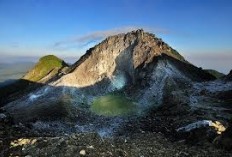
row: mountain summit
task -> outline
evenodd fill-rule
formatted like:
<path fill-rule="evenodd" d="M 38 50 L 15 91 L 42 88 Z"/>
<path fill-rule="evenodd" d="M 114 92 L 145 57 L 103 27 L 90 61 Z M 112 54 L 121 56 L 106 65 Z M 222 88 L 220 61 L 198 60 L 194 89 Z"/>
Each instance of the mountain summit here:
<path fill-rule="evenodd" d="M 136 83 L 140 79 L 146 76 L 141 76 L 146 74 L 145 69 L 149 69 L 153 65 L 161 64 L 162 61 L 164 66 L 163 69 L 167 69 L 169 64 L 176 64 L 176 68 L 192 79 L 199 81 L 213 79 L 211 75 L 206 73 L 202 70 L 192 65 L 183 58 L 179 53 L 164 42 L 159 38 L 155 37 L 155 35 L 149 33 L 145 33 L 142 29 L 138 29 L 140 30 L 130 32 L 126 34 L 121 34 L 109 37 L 94 47 L 88 50 L 85 55 L 82 56 L 72 67 L 71 73 L 68 75 L 63 77 L 58 83 L 65 86 L 71 86 L 82 87 L 89 86 L 103 80 L 105 78 L 113 79 L 116 76 L 122 74 L 126 79 L 128 83 Z"/>

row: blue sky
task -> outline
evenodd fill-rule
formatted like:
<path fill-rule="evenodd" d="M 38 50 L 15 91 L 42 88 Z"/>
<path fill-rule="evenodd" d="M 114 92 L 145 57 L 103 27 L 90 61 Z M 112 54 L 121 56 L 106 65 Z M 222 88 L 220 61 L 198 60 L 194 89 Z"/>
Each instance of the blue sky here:
<path fill-rule="evenodd" d="M 227 73 L 232 67 L 232 1 L 230 0 L 116 0 L 36 0 L 0 0 L 0 62 L 7 62 L 21 60 L 36 60 L 40 57 L 47 54 L 54 54 L 70 62 L 77 60 L 86 50 L 107 36 L 113 34 L 127 31 L 138 28 L 143 28 L 154 33 L 178 51 L 191 62 L 204 68 L 212 68 Z"/>

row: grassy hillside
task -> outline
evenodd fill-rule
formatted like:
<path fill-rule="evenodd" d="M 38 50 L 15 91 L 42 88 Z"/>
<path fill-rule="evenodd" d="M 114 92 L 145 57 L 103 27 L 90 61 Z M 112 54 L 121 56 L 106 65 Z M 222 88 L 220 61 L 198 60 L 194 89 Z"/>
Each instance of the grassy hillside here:
<path fill-rule="evenodd" d="M 214 76 L 217 78 L 220 78 L 226 75 L 224 74 L 212 69 L 205 69 L 203 70 Z"/>
<path fill-rule="evenodd" d="M 64 61 L 53 55 L 47 55 L 49 56 L 45 56 L 41 58 L 40 58 L 39 62 L 34 66 L 34 68 L 29 71 L 23 78 L 23 79 L 28 80 L 34 82 L 36 82 L 40 80 L 50 73 L 54 73 L 55 75 L 58 71 L 58 70 L 64 67 L 68 66 Z"/>

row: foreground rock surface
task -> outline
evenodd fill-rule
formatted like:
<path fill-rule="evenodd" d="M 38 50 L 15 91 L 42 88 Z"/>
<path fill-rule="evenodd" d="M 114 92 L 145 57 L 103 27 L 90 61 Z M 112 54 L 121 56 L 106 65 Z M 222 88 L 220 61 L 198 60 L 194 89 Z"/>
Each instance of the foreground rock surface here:
<path fill-rule="evenodd" d="M 70 135 L 55 137 L 26 137 L 18 139 L 7 139 L 13 141 L 8 141 L 8 147 L 6 147 L 6 140 L 1 141 L 5 146 L 0 148 L 1 156 L 50 156 L 59 157 L 68 156 L 72 157 L 77 156 L 88 156 L 92 157 L 99 156 L 105 157 L 110 156 L 120 156 L 124 157 L 137 156 L 139 157 L 144 156 L 181 156 L 202 156 L 200 157 L 213 156 L 217 157 L 222 156 L 229 157 L 232 153 L 225 150 L 216 149 L 209 144 L 211 143 L 206 143 L 203 145 L 197 145 L 195 146 L 186 144 L 183 140 L 172 142 L 161 133 L 142 132 L 140 133 L 136 133 L 129 137 L 106 138 L 100 137 L 97 133 L 75 134 Z"/>
<path fill-rule="evenodd" d="M 88 156 L 92 157 L 99 156 L 126 156 L 124 157 L 137 156 L 139 157 L 144 156 L 194 156 L 207 157 L 205 156 L 219 157 L 223 156 L 228 157 L 232 155 L 232 151 L 228 151 L 223 142 L 226 136 L 217 135 L 217 130 L 211 127 L 199 128 L 193 130 L 189 132 L 177 132 L 176 129 L 200 118 L 204 119 L 204 110 L 198 111 L 193 117 L 192 114 L 197 111 L 192 111 L 189 106 L 181 104 L 183 105 L 165 105 L 154 110 L 150 110 L 146 116 L 134 116 L 128 117 L 127 121 L 115 129 L 113 134 L 108 137 L 103 136 L 97 132 L 93 133 L 88 132 L 82 133 L 59 132 L 44 130 L 38 130 L 32 127 L 31 123 L 22 124 L 20 123 L 15 125 L 7 115 L 5 122 L 0 124 L 0 156 L 54 156 L 58 157 L 69 156 Z M 89 115 L 78 117 L 85 121 L 89 121 Z M 59 126 L 55 126 L 55 130 L 59 130 Z M 50 127 L 54 127 L 51 124 Z M 103 123 L 99 121 L 98 123 Z"/>

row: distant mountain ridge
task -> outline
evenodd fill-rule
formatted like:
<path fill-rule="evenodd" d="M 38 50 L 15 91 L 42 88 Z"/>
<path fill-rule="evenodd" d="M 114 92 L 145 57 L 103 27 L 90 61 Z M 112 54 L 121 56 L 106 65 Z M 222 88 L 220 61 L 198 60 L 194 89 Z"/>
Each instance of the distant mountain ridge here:
<path fill-rule="evenodd" d="M 204 71 L 205 71 L 217 78 L 221 78 L 222 77 L 226 75 L 222 73 L 212 69 L 204 69 Z"/>

